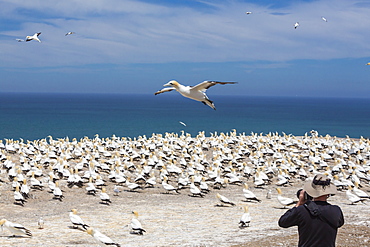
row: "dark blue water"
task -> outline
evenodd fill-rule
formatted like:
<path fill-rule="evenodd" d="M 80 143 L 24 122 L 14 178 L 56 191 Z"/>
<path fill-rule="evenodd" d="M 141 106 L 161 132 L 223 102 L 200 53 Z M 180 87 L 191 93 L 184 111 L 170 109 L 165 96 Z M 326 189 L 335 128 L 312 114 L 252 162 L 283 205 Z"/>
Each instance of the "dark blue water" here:
<path fill-rule="evenodd" d="M 204 131 L 208 137 L 211 132 L 228 132 L 233 129 L 248 134 L 252 132 L 262 133 L 275 132 L 297 135 L 302 135 L 313 129 L 319 131 L 319 134 L 343 137 L 347 135 L 356 138 L 361 136 L 370 137 L 370 99 L 296 98 L 284 98 L 233 96 L 211 96 L 218 110 L 215 111 L 199 102 L 184 98 L 175 93 L 164 95 L 127 95 L 71 94 L 26 94 L 0 93 L 0 138 L 32 140 L 40 139 L 51 135 L 55 138 L 81 138 L 85 136 L 92 138 L 96 133 L 101 137 L 110 137 L 114 135 L 122 137 L 136 137 L 142 135 L 150 136 L 154 133 L 174 132 L 178 133 L 182 130 L 195 136 L 199 131 Z M 180 124 L 179 121 L 186 123 L 186 127 Z"/>

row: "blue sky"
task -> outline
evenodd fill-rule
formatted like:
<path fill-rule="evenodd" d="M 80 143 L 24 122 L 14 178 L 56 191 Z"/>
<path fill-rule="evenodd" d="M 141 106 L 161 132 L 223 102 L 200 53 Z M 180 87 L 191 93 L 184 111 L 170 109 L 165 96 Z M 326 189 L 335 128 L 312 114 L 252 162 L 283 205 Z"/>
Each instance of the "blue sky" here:
<path fill-rule="evenodd" d="M 370 61 L 370 0 L 319 0 L 315 1 L 239 0 L 190 0 L 186 1 L 166 0 L 153 1 L 145 0 L 65 0 L 61 1 L 27 0 L 0 0 L 0 66 L 1 79 L 0 92 L 31 92 L 151 94 L 160 89 L 168 81 L 174 79 L 185 85 L 194 85 L 205 80 L 238 81 L 240 84 L 213 87 L 209 90 L 208 95 L 233 94 L 255 96 L 285 96 L 370 97 L 370 66 L 364 65 Z M 24 39 L 26 35 L 32 35 L 36 32 L 42 32 L 39 38 L 42 42 L 16 42 L 17 38 Z M 299 22 L 300 26 L 294 30 L 294 22 Z M 74 31 L 74 35 L 64 36 L 69 31 Z M 323 22 L 322 15 L 329 21 Z M 244 13 L 251 10 L 250 16 Z"/>

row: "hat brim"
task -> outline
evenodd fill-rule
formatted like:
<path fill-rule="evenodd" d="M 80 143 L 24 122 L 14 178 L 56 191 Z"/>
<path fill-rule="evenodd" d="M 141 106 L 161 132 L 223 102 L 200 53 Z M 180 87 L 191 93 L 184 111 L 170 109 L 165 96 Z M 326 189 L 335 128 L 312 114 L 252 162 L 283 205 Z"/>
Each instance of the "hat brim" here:
<path fill-rule="evenodd" d="M 309 195 L 314 198 L 321 197 L 319 196 L 326 195 L 334 195 L 338 192 L 337 191 L 336 187 L 332 184 L 329 185 L 324 187 L 320 186 L 317 186 L 315 189 L 312 185 L 312 181 L 310 181 L 306 183 L 303 188 L 307 193 Z"/>

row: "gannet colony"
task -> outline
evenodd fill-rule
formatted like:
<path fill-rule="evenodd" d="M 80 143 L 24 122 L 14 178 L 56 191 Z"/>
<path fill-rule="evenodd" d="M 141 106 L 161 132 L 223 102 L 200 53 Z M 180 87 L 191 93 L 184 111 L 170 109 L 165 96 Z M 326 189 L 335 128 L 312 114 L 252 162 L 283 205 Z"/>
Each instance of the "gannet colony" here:
<path fill-rule="evenodd" d="M 243 243 L 254 237 L 273 234 L 268 229 L 279 230 L 274 221 L 296 202 L 295 192 L 308 179 L 321 172 L 328 175 L 339 191 L 332 202 L 342 207 L 345 215 L 356 215 L 356 210 L 368 210 L 367 204 L 370 176 L 370 140 L 363 138 L 339 138 L 327 135 L 322 136 L 314 130 L 302 136 L 274 133 L 265 134 L 259 133 L 244 134 L 233 130 L 227 133 L 212 133 L 208 137 L 201 131 L 195 137 L 185 132 L 158 134 L 133 138 L 112 136 L 108 138 L 101 138 L 97 135 L 92 139 L 85 137 L 81 139 L 57 138 L 50 136 L 44 139 L 30 141 L 6 139 L 0 142 L 0 201 L 1 205 L 0 224 L 4 230 L 0 233 L 1 246 L 89 246 L 93 245 L 138 246 L 230 246 Z M 346 218 L 346 223 L 369 224 L 369 219 L 358 218 Z"/>

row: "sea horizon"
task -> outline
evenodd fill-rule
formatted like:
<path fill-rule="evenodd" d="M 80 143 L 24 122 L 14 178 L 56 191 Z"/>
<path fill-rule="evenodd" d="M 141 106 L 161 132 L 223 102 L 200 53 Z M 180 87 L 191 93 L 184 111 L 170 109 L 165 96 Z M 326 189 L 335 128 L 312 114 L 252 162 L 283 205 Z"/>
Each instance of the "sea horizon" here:
<path fill-rule="evenodd" d="M 235 129 L 239 133 L 244 133 L 248 136 L 251 132 L 258 133 L 283 133 L 301 136 L 312 130 L 318 131 L 320 135 L 357 138 L 362 136 L 366 138 L 370 136 L 370 98 L 352 98 L 277 96 L 208 95 L 214 101 L 217 111 L 201 103 L 182 97 L 176 93 L 170 93 L 161 95 L 147 94 L 57 93 L 29 93 L 1 92 L 0 97 L 0 139 L 11 139 L 36 140 L 45 138 L 50 135 L 56 138 L 82 138 L 86 136 L 92 139 L 96 134 L 103 138 L 113 136 L 134 138 L 145 135 L 149 138 L 152 134 L 177 133 L 185 132 L 194 136 L 203 130 L 208 137 L 213 133 L 226 133 Z"/>

